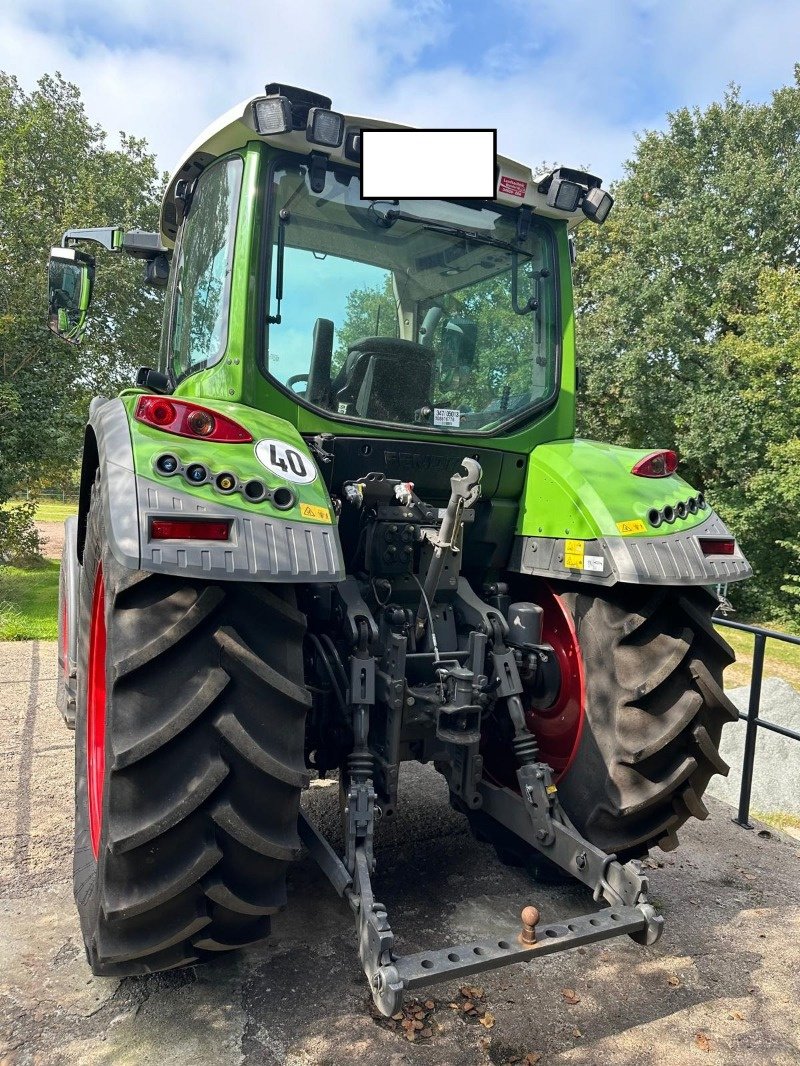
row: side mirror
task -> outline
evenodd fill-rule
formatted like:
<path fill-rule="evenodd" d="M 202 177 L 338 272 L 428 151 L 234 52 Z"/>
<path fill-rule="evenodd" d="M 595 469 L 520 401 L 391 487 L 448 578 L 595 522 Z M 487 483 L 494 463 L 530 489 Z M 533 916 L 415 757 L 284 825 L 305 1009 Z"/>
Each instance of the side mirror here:
<path fill-rule="evenodd" d="M 94 282 L 95 261 L 93 257 L 74 248 L 56 247 L 51 249 L 48 271 L 48 324 L 51 331 L 70 343 L 79 343 L 85 330 Z"/>

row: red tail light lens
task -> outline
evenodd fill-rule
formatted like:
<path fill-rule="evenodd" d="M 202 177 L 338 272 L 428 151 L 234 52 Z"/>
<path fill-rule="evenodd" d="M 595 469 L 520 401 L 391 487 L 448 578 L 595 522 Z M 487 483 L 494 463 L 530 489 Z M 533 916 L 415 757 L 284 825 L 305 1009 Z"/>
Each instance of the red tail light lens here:
<path fill-rule="evenodd" d="M 134 413 L 135 418 L 143 423 L 173 434 L 185 437 L 215 441 L 219 443 L 248 443 L 254 439 L 247 430 L 230 418 L 196 404 L 176 399 L 168 399 L 158 396 L 139 396 Z"/>
<path fill-rule="evenodd" d="M 223 541 L 229 540 L 231 522 L 226 520 L 196 519 L 164 519 L 152 518 L 150 529 L 150 540 L 200 540 Z"/>
<path fill-rule="evenodd" d="M 733 556 L 735 552 L 735 540 L 731 538 L 722 538 L 718 539 L 710 538 L 698 538 L 700 549 L 704 556 L 714 556 L 718 555 L 727 556 Z"/>
<path fill-rule="evenodd" d="M 678 457 L 676 452 L 669 450 L 659 450 L 651 453 L 636 462 L 631 471 L 632 474 L 643 477 L 654 478 L 666 477 L 674 473 L 678 465 Z"/>

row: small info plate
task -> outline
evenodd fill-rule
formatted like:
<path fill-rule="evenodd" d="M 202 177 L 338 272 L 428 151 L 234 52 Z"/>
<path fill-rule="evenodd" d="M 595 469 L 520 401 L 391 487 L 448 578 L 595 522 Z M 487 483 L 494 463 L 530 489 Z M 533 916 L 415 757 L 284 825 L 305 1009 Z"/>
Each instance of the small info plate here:
<path fill-rule="evenodd" d="M 439 427 L 449 427 L 458 428 L 460 425 L 461 412 L 457 409 L 434 408 L 433 415 L 433 425 Z"/>

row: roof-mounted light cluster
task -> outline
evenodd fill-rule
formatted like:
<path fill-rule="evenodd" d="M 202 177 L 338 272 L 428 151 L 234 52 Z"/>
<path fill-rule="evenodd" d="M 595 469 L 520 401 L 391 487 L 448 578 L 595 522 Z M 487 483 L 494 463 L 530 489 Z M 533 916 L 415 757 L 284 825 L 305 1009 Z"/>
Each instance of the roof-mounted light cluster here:
<path fill-rule="evenodd" d="M 587 218 L 598 224 L 602 224 L 606 219 L 614 203 L 613 197 L 606 191 L 601 188 L 601 179 L 585 172 L 562 167 L 551 174 L 539 185 L 539 191 L 547 194 L 547 202 L 548 206 L 571 214 L 580 207 Z"/>
<path fill-rule="evenodd" d="M 304 129 L 309 142 L 323 147 L 334 148 L 340 147 L 344 138 L 345 120 L 342 114 L 332 111 L 330 98 L 302 89 L 271 83 L 265 87 L 265 96 L 254 101 L 252 107 L 254 127 L 259 134 L 267 136 L 278 135 Z"/>

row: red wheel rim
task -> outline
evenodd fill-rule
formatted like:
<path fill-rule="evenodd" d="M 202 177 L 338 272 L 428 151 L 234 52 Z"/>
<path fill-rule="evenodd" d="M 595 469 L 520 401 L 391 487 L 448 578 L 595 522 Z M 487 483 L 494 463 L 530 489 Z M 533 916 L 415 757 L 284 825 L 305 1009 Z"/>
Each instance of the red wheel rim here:
<path fill-rule="evenodd" d="M 526 706 L 526 718 L 528 727 L 536 736 L 542 758 L 554 769 L 556 781 L 567 771 L 576 754 L 583 728 L 585 704 L 585 685 L 584 668 L 573 620 L 563 600 L 548 583 L 542 582 L 536 601 L 544 609 L 542 642 L 553 647 L 561 675 L 561 686 L 554 702 L 546 707 Z"/>
<path fill-rule="evenodd" d="M 542 642 L 553 647 L 560 671 L 561 683 L 556 699 L 548 706 L 535 706 L 529 696 L 523 694 L 527 725 L 537 738 L 541 758 L 553 768 L 556 782 L 566 773 L 573 761 L 580 742 L 585 712 L 585 679 L 583 663 L 573 621 L 564 601 L 547 582 L 539 582 L 532 600 L 543 608 Z M 485 737 L 482 748 L 487 776 L 510 788 L 517 789 L 516 764 L 509 741 L 491 734 Z"/>
<path fill-rule="evenodd" d="M 98 855 L 102 823 L 102 808 L 105 771 L 106 674 L 106 659 L 107 637 L 105 615 L 105 601 L 102 565 L 98 565 L 92 598 L 89 640 L 87 690 L 87 779 L 89 826 L 92 849 L 96 859 Z"/>

